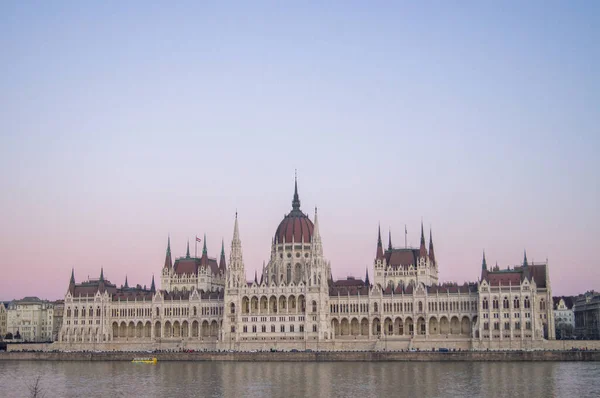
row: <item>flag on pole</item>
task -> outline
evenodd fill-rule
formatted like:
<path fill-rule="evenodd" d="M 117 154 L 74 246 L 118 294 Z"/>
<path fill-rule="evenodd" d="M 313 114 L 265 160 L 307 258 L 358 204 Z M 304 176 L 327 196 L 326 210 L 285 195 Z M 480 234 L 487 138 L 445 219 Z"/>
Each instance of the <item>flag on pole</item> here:
<path fill-rule="evenodd" d="M 196 235 L 196 240 L 197 242 L 201 242 L 201 238 L 198 238 Z"/>

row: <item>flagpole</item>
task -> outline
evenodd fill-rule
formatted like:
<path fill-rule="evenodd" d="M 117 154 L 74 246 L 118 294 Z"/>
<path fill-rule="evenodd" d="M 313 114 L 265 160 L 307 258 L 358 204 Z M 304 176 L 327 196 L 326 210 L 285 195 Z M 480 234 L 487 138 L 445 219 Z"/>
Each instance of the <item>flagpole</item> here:
<path fill-rule="evenodd" d="M 405 250 L 407 247 L 407 228 L 405 223 Z"/>
<path fill-rule="evenodd" d="M 198 239 L 196 234 L 195 239 L 195 254 L 194 258 L 197 258 L 197 243 Z"/>

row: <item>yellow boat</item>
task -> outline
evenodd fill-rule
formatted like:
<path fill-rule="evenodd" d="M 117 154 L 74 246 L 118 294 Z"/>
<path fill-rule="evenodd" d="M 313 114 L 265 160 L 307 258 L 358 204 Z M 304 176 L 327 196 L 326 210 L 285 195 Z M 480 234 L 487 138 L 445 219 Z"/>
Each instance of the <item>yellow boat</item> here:
<path fill-rule="evenodd" d="M 157 362 L 157 358 L 155 357 L 149 358 L 151 357 L 146 357 L 148 358 L 134 358 L 132 361 L 132 363 L 137 363 L 152 364 L 156 364 Z"/>

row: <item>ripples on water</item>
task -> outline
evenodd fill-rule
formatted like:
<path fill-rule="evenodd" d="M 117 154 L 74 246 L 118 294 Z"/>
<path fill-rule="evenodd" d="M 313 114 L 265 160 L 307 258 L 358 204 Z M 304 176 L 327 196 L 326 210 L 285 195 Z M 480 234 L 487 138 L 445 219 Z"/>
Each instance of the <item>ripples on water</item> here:
<path fill-rule="evenodd" d="M 249 362 L 160 362 L 156 365 L 133 364 L 126 362 L 68 362 L 0 361 L 0 397 L 29 397 L 27 387 L 40 374 L 41 386 L 47 397 L 127 397 L 131 396 L 152 397 L 284 397 L 299 396 L 322 397 L 395 397 L 399 396 L 424 397 L 600 397 L 600 364 L 591 362 L 451 362 L 339 362 L 335 363 Z"/>

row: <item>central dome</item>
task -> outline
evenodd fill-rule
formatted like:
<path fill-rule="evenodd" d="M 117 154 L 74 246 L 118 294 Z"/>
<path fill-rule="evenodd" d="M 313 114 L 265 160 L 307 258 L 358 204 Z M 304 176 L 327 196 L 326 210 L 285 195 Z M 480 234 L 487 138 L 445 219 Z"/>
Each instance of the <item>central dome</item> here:
<path fill-rule="evenodd" d="M 314 225 L 312 221 L 300 209 L 300 203 L 297 186 L 297 178 L 295 181 L 295 190 L 292 205 L 292 211 L 286 215 L 277 228 L 274 239 L 276 243 L 290 243 L 293 241 L 296 243 L 304 242 L 305 243 L 310 243 L 313 235 Z"/>

